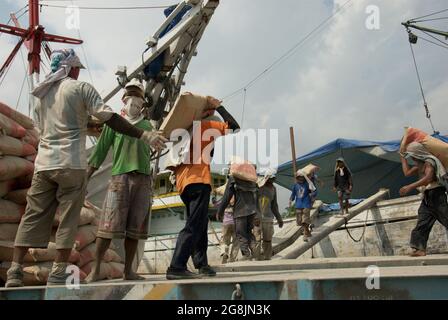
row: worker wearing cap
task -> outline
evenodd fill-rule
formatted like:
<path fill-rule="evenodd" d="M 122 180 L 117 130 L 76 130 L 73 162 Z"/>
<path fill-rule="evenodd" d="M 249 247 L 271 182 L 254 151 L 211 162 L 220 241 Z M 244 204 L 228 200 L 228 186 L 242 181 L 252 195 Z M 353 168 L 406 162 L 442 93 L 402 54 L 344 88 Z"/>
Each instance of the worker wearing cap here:
<path fill-rule="evenodd" d="M 146 240 L 148 236 L 148 221 L 151 202 L 152 184 L 150 165 L 150 147 L 138 139 L 121 134 L 106 125 L 89 159 L 88 179 L 101 166 L 107 155 L 110 148 L 113 148 L 112 175 L 104 202 L 103 209 L 98 228 L 96 246 L 95 261 L 91 272 L 86 279 L 87 283 L 99 280 L 101 263 L 106 251 L 109 247 L 112 239 L 125 239 L 125 264 L 123 280 L 143 280 L 144 278 L 136 274 L 132 269 L 132 265 L 136 252 L 139 240 Z M 144 86 L 138 80 L 134 79 L 125 86 L 125 90 L 122 100 L 124 104 L 122 115 L 128 122 L 145 131 L 154 131 L 151 123 L 145 119 L 143 114 L 144 96 Z"/>
<path fill-rule="evenodd" d="M 143 130 L 134 126 L 117 114 L 108 106 L 103 101 L 92 85 L 77 80 L 81 68 L 84 68 L 73 49 L 53 51 L 51 58 L 51 73 L 31 92 L 37 99 L 34 116 L 40 135 L 40 139 L 33 180 L 27 195 L 27 206 L 17 232 L 12 264 L 7 273 L 6 287 L 23 286 L 23 260 L 29 248 L 47 248 L 49 242 L 55 214 L 58 209 L 61 217 L 56 234 L 56 243 L 57 255 L 48 279 L 47 284 L 65 284 L 71 273 L 67 271 L 68 261 L 77 231 L 80 212 L 84 200 L 87 181 L 86 136 L 89 117 L 93 116 L 118 132 L 140 139 L 158 149 L 164 148 L 166 139 L 153 132 Z"/>
<path fill-rule="evenodd" d="M 253 231 L 257 244 L 255 257 L 259 260 L 270 260 L 272 256 L 272 240 L 274 232 L 274 217 L 276 218 L 279 227 L 283 228 L 283 220 L 278 209 L 277 194 L 274 184 L 276 170 L 269 169 L 264 172 L 261 172 L 263 176 L 258 182 L 259 189 L 258 191 L 258 195 L 261 223 L 255 224 Z"/>

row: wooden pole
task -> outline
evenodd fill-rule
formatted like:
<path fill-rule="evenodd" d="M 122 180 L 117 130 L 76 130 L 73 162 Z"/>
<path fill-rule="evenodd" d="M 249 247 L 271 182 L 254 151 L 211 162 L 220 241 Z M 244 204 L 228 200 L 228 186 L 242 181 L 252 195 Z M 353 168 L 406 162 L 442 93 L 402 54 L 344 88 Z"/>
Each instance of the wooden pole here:
<path fill-rule="evenodd" d="M 332 232 L 341 227 L 347 222 L 362 212 L 376 205 L 377 202 L 386 198 L 389 193 L 389 189 L 381 189 L 377 193 L 373 195 L 351 209 L 350 208 L 349 214 L 344 216 L 345 217 L 331 219 L 319 227 L 320 231 L 315 233 L 309 240 L 308 242 L 304 242 L 302 238 L 297 239 L 295 243 L 291 245 L 278 254 L 275 258 L 286 259 L 295 259 L 297 258 L 311 248 L 320 241 L 326 237 Z"/>
<path fill-rule="evenodd" d="M 295 184 L 295 175 L 297 170 L 296 165 L 296 157 L 295 144 L 294 135 L 294 131 L 293 127 L 290 127 L 290 135 L 291 151 L 292 159 L 293 177 L 293 181 Z"/>

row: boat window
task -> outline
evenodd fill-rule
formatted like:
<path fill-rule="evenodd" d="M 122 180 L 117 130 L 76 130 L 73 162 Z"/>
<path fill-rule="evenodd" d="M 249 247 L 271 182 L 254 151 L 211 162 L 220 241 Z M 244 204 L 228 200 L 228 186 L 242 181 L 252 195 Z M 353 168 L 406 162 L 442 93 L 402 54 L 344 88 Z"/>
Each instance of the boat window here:
<path fill-rule="evenodd" d="M 161 179 L 159 183 L 159 194 L 163 194 L 167 192 L 166 187 L 166 179 Z"/>

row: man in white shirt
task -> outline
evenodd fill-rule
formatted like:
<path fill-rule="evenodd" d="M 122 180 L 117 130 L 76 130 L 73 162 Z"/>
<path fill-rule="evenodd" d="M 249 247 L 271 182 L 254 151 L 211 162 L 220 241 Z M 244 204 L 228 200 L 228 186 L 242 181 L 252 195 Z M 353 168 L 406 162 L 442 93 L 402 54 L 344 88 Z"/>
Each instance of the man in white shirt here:
<path fill-rule="evenodd" d="M 27 195 L 27 206 L 16 235 L 13 261 L 7 273 L 6 287 L 14 287 L 23 286 L 23 273 L 22 266 L 24 258 L 29 248 L 46 248 L 49 242 L 56 209 L 60 212 L 60 220 L 56 235 L 57 255 L 47 282 L 49 284 L 64 284 L 70 273 L 65 273 L 77 230 L 80 211 L 84 200 L 87 181 L 87 163 L 85 146 L 88 120 L 92 115 L 116 131 L 142 140 L 157 150 L 164 149 L 166 140 L 159 132 L 144 131 L 132 125 L 106 105 L 92 85 L 77 80 L 81 68 L 84 68 L 73 50 L 56 50 L 52 55 L 51 67 L 52 71 L 31 93 L 39 99 L 35 110 L 36 124 L 40 133 L 40 141 L 32 184 Z"/>

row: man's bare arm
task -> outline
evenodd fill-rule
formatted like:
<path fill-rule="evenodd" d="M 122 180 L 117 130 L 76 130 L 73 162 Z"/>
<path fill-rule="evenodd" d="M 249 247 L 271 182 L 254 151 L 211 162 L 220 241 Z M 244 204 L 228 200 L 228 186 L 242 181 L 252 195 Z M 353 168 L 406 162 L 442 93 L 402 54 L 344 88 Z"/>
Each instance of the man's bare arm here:
<path fill-rule="evenodd" d="M 414 166 L 415 167 L 410 167 L 406 159 L 402 156 L 401 157 L 401 161 L 403 174 L 407 177 L 415 175 L 418 173 L 418 168 Z"/>
<path fill-rule="evenodd" d="M 434 167 L 427 163 L 425 163 L 424 172 L 424 174 L 422 178 L 415 182 L 406 186 L 402 187 L 400 190 L 400 195 L 404 195 L 415 189 L 419 187 L 425 186 L 432 182 L 433 182 L 434 176 Z"/>

